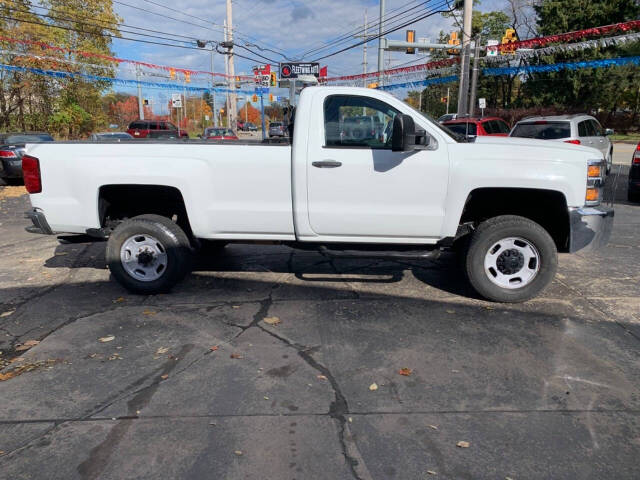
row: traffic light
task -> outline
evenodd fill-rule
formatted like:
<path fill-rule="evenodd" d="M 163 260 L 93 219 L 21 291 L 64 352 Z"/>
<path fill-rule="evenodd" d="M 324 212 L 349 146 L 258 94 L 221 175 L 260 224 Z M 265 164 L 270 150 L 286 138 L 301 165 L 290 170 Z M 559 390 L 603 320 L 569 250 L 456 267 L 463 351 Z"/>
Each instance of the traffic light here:
<path fill-rule="evenodd" d="M 190 83 L 191 76 L 190 72 L 186 72 L 184 73 L 185 77 L 185 83 Z"/>
<path fill-rule="evenodd" d="M 458 32 L 455 31 L 450 34 L 450 37 L 447 43 L 450 45 L 454 46 L 460 45 L 460 40 L 458 37 Z M 460 55 L 460 50 L 458 49 L 450 49 L 446 51 L 451 55 Z"/>
<path fill-rule="evenodd" d="M 410 43 L 414 43 L 415 41 L 415 30 L 407 30 L 406 33 L 406 42 Z M 406 49 L 406 54 L 415 54 L 415 48 L 410 47 Z"/>
<path fill-rule="evenodd" d="M 144 99 L 143 101 L 143 105 L 147 106 L 149 105 L 149 101 L 148 99 Z"/>
<path fill-rule="evenodd" d="M 269 96 L 269 101 L 271 104 L 274 100 L 274 95 L 270 93 Z"/>
<path fill-rule="evenodd" d="M 170 76 L 170 79 L 174 80 L 176 77 L 176 73 L 175 69 L 171 68 L 170 68 L 169 72 Z"/>
<path fill-rule="evenodd" d="M 445 105 L 448 101 L 448 97 L 441 97 L 441 103 L 445 103 Z"/>
<path fill-rule="evenodd" d="M 271 72 L 270 75 L 270 86 L 272 87 L 276 87 L 277 85 L 277 76 L 276 72 Z"/>
<path fill-rule="evenodd" d="M 254 103 L 258 101 L 258 97 L 255 93 L 252 97 L 252 100 Z"/>
<path fill-rule="evenodd" d="M 225 114 L 225 108 L 223 107 L 224 108 L 220 108 L 220 114 L 223 115 Z"/>
<path fill-rule="evenodd" d="M 502 55 L 509 54 L 515 52 L 515 46 L 509 45 L 518 41 L 518 39 L 515 30 L 511 28 L 507 28 L 505 34 L 505 36 L 503 36 L 501 41 L 502 45 L 506 45 L 508 46 L 500 50 Z"/>
<path fill-rule="evenodd" d="M 374 83 L 376 82 L 372 83 L 371 83 L 367 85 L 367 88 L 375 89 L 378 88 L 378 83 Z"/>

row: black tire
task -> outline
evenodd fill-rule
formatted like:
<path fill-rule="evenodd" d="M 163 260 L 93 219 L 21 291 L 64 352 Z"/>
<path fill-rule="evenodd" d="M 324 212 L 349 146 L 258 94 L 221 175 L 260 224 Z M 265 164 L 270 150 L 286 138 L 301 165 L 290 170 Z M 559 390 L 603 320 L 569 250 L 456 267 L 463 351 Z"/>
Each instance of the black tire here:
<path fill-rule="evenodd" d="M 192 250 L 189 239 L 185 233 L 178 225 L 168 218 L 157 215 L 140 215 L 124 221 L 117 226 L 109 238 L 106 249 L 106 262 L 114 278 L 123 286 L 132 293 L 145 294 L 166 293 L 190 272 L 192 264 Z M 125 241 L 138 234 L 144 234 L 152 236 L 160 243 L 167 256 L 167 265 L 159 278 L 151 281 L 138 280 L 128 273 L 122 265 L 120 252 Z"/>
<path fill-rule="evenodd" d="M 555 243 L 547 231 L 538 224 L 524 217 L 506 215 L 492 218 L 482 223 L 473 233 L 464 259 L 465 273 L 471 285 L 482 297 L 495 302 L 510 303 L 523 302 L 537 296 L 550 284 L 554 277 L 557 269 L 557 249 Z M 540 261 L 538 272 L 528 284 L 522 287 L 513 289 L 505 288 L 493 283 L 484 267 L 485 256 L 493 245 L 497 242 L 508 237 L 516 237 L 524 239 L 534 246 L 539 255 Z"/>
<path fill-rule="evenodd" d="M 628 191 L 628 193 L 627 198 L 629 202 L 635 203 L 640 202 L 640 194 L 637 192 L 632 191 Z"/>

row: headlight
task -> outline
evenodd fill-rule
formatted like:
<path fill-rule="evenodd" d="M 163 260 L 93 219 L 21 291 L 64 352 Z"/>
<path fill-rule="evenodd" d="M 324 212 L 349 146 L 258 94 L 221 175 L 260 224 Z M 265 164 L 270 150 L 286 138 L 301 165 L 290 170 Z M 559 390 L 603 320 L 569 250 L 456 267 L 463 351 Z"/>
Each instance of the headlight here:
<path fill-rule="evenodd" d="M 585 199 L 585 204 L 588 206 L 594 206 L 601 203 L 602 193 L 604 182 L 605 163 L 603 159 L 598 159 L 596 160 L 589 160 L 587 167 L 587 185 Z"/>

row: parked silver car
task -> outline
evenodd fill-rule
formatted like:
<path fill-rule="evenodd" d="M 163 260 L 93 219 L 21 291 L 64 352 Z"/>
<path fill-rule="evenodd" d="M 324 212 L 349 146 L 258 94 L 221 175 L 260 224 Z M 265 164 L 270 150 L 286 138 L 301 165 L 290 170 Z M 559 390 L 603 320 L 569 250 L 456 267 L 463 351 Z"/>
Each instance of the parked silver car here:
<path fill-rule="evenodd" d="M 268 130 L 268 134 L 270 138 L 277 137 L 284 137 L 289 134 L 287 128 L 284 123 L 280 122 L 271 122 Z"/>
<path fill-rule="evenodd" d="M 614 133 L 612 129 L 604 129 L 594 117 L 582 114 L 570 115 L 529 117 L 517 122 L 508 136 L 513 137 L 553 140 L 595 148 L 601 151 L 607 163 L 606 173 L 609 174 L 611 169 L 613 153 L 613 146 L 608 136 Z"/>

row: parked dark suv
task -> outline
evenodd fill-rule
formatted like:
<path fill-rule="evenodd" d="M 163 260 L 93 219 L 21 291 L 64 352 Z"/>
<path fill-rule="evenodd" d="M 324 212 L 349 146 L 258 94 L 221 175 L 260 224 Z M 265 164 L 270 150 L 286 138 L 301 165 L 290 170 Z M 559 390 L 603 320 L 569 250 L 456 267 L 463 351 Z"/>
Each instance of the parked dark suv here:
<path fill-rule="evenodd" d="M 29 143 L 50 142 L 55 140 L 49 134 L 45 133 L 28 133 L 0 133 L 0 180 L 22 178 L 22 157 L 24 153 L 25 144 Z"/>
<path fill-rule="evenodd" d="M 179 130 L 175 125 L 170 122 L 164 121 L 158 121 L 136 120 L 129 125 L 127 132 L 133 137 L 137 139 L 142 138 L 160 138 L 183 137 L 188 138 L 188 133 L 184 130 Z"/>

